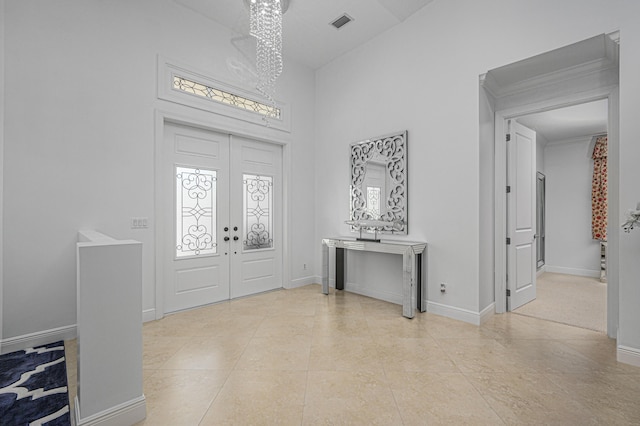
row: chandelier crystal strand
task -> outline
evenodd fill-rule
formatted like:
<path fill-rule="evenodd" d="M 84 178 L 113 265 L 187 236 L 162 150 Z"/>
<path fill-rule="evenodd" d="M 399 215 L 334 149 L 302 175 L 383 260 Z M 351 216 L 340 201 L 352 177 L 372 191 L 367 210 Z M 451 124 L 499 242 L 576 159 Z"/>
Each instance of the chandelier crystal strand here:
<path fill-rule="evenodd" d="M 257 39 L 256 66 L 258 74 L 258 80 L 257 89 L 275 108 L 275 84 L 283 69 L 282 53 L 282 11 L 280 0 L 251 0 L 250 5 L 250 34 Z"/>

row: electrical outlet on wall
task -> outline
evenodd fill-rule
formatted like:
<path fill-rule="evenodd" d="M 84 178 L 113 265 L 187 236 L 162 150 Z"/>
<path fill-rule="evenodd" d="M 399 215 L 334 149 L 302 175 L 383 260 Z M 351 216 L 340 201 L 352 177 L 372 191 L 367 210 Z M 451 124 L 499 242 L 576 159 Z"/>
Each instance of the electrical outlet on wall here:
<path fill-rule="evenodd" d="M 443 295 L 446 291 L 446 283 L 442 282 L 440 284 L 440 290 L 442 294 L 443 292 Z"/>

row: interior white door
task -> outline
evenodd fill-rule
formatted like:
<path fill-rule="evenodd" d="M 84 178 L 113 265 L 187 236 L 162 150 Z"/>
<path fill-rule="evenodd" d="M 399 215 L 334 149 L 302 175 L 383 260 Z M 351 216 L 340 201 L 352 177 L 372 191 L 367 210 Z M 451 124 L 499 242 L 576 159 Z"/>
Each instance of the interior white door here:
<path fill-rule="evenodd" d="M 226 234 L 223 228 L 229 224 L 229 168 L 230 162 L 229 135 L 176 124 L 165 124 L 163 159 L 163 188 L 169 196 L 165 197 L 162 222 L 165 230 L 164 259 L 164 312 L 168 313 L 229 299 L 230 276 L 229 243 L 224 241 Z"/>
<path fill-rule="evenodd" d="M 507 185 L 511 187 L 508 195 L 507 230 L 507 237 L 509 241 L 507 248 L 507 310 L 513 310 L 535 299 L 536 295 L 536 217 L 535 213 L 536 199 L 536 132 L 510 119 L 506 127 L 510 130 L 507 145 Z"/>
<path fill-rule="evenodd" d="M 231 214 L 232 237 L 230 253 L 231 257 L 231 298 L 262 292 L 282 287 L 282 214 L 281 209 L 283 196 L 282 191 L 282 148 L 277 145 L 259 142 L 236 136 L 231 136 Z"/>

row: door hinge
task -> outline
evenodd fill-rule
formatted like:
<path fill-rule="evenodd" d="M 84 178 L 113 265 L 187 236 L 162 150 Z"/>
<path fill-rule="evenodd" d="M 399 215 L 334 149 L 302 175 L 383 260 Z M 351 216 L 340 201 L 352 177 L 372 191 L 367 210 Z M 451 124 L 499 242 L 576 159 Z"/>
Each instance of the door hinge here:
<path fill-rule="evenodd" d="M 510 193 L 511 191 L 511 186 L 506 186 L 506 193 Z"/>
<path fill-rule="evenodd" d="M 510 295 L 510 289 L 507 289 L 506 292 L 507 297 L 510 297 L 511 293 Z"/>
<path fill-rule="evenodd" d="M 506 142 L 509 142 L 511 140 L 511 136 L 508 132 L 508 134 L 506 134 Z"/>
<path fill-rule="evenodd" d="M 511 240 L 510 238 L 506 238 L 506 244 L 509 245 L 511 244 Z"/>

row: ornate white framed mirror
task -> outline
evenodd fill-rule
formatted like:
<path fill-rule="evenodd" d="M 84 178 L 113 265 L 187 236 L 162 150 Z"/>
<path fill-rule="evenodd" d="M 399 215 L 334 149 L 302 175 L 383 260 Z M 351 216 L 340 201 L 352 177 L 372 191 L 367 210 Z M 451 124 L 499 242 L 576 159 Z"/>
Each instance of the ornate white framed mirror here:
<path fill-rule="evenodd" d="M 407 206 L 407 130 L 350 144 L 350 163 L 351 171 L 350 194 L 350 220 L 346 222 L 351 225 L 353 231 L 369 233 L 380 234 L 407 234 L 408 229 Z"/>

